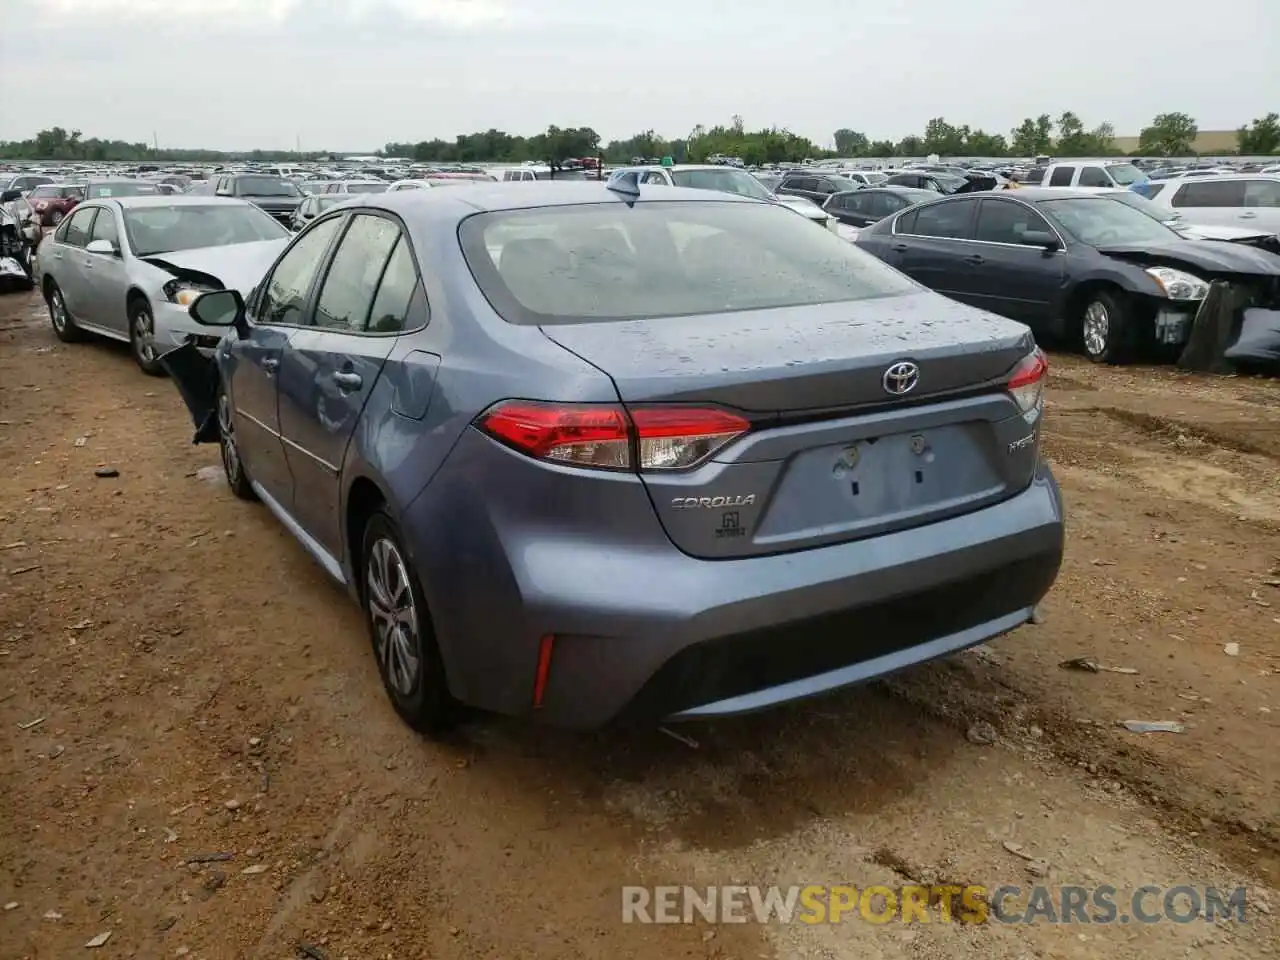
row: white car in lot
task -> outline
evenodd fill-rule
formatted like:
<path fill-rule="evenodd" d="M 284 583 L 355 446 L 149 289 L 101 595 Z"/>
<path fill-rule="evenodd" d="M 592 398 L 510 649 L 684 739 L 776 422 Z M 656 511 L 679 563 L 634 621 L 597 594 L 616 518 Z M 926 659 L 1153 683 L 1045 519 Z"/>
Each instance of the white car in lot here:
<path fill-rule="evenodd" d="M 75 341 L 90 333 L 130 343 L 137 364 L 147 373 L 160 375 L 159 356 L 189 341 L 210 351 L 219 339 L 189 317 L 187 308 L 200 293 L 224 288 L 250 291 L 290 240 L 291 233 L 270 215 L 248 201 L 223 197 L 179 195 L 106 198 L 82 203 L 39 245 L 36 281 L 47 303 L 55 333 L 62 341 Z"/>
<path fill-rule="evenodd" d="M 836 233 L 837 221 L 816 204 L 802 197 L 777 195 L 750 173 L 732 166 L 711 164 L 688 164 L 670 167 L 651 165 L 615 169 L 608 178 L 610 184 L 628 184 L 633 187 L 645 185 L 672 186 L 714 190 L 777 203 Z"/>
<path fill-rule="evenodd" d="M 1273 234 L 1280 233 L 1280 174 L 1231 174 L 1199 177 L 1182 177 L 1165 182 L 1157 192 L 1152 192 L 1149 197 L 1156 205 L 1179 214 L 1189 223 L 1222 226 L 1246 227 Z"/>

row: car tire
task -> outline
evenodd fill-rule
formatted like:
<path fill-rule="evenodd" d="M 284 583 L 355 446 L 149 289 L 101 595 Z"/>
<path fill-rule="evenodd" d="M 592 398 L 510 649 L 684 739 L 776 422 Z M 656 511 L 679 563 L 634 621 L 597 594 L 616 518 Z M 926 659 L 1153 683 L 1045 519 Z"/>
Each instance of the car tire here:
<path fill-rule="evenodd" d="M 148 302 L 140 296 L 136 295 L 129 300 L 127 311 L 128 316 L 130 348 L 135 360 L 142 371 L 151 376 L 164 376 L 164 370 L 158 359 L 158 351 L 154 336 L 154 316 Z"/>
<path fill-rule="evenodd" d="M 1135 320 L 1131 307 L 1120 292 L 1107 289 L 1100 289 L 1090 293 L 1085 299 L 1080 316 L 1080 340 L 1081 348 L 1086 357 L 1096 363 L 1120 364 L 1126 362 L 1132 355 L 1135 337 Z"/>
<path fill-rule="evenodd" d="M 55 210 L 50 216 L 50 226 L 57 227 L 64 218 L 64 213 L 60 210 Z"/>
<path fill-rule="evenodd" d="M 242 500 L 253 501 L 257 499 L 250 479 L 240 457 L 238 446 L 238 440 L 235 429 L 232 402 L 223 384 L 219 383 L 216 398 L 219 433 L 219 450 L 227 482 L 234 495 Z"/>
<path fill-rule="evenodd" d="M 49 309 L 51 322 L 56 336 L 63 342 L 76 342 L 83 339 L 84 335 L 67 309 L 61 291 L 56 282 L 50 281 L 46 294 L 46 301 Z"/>
<path fill-rule="evenodd" d="M 360 594 L 375 659 L 385 690 L 395 710 L 410 727 L 429 736 L 446 731 L 454 714 L 442 660 L 423 593 L 397 525 L 385 512 L 377 511 L 366 522 L 361 545 L 361 575 Z"/>

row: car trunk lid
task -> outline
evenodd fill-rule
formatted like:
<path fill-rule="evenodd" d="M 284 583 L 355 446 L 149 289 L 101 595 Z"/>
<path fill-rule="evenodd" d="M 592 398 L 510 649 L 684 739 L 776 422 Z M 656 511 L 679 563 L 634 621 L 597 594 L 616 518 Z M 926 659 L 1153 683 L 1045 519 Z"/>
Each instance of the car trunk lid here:
<path fill-rule="evenodd" d="M 1031 481 L 1037 454 L 1036 420 L 1027 420 L 1005 389 L 1010 373 L 1035 347 L 1026 326 L 925 293 L 897 298 L 681 318 L 546 326 L 543 334 L 608 374 L 630 411 L 661 403 L 729 408 L 751 419 L 754 429 L 689 471 L 641 471 L 658 515 L 673 542 L 688 554 L 708 558 L 730 558 L 803 549 L 919 525 L 980 508 L 1024 488 Z M 900 361 L 918 368 L 917 384 L 899 397 L 886 389 L 886 371 Z"/>

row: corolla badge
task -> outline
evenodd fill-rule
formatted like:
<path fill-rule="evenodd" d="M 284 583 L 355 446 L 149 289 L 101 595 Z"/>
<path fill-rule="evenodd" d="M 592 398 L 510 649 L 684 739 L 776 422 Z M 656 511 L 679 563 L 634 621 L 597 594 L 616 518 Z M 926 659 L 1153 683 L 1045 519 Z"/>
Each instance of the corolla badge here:
<path fill-rule="evenodd" d="M 891 364 L 883 375 L 882 382 L 884 388 L 887 393 L 898 396 L 905 395 L 915 388 L 919 379 L 919 368 L 915 362 L 904 360 Z"/>

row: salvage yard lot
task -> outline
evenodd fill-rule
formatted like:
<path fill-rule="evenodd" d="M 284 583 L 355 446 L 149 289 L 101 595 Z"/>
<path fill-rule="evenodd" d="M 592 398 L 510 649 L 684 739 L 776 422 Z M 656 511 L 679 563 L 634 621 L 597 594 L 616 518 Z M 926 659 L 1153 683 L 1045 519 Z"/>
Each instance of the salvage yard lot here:
<path fill-rule="evenodd" d="M 393 715 L 379 684 L 358 611 L 262 507 L 236 501 L 223 484 L 215 447 L 189 445 L 190 424 L 171 383 L 142 376 L 123 348 L 58 343 L 36 296 L 0 299 L 0 779 L 0 958 L 70 957 L 110 930 L 102 957 L 286 958 L 306 943 L 331 958 L 753 958 L 757 957 L 1046 958 L 1276 955 L 1280 908 L 1280 460 L 1280 382 L 1193 377 L 1169 369 L 1102 369 L 1070 357 L 1053 356 L 1045 443 L 1068 502 L 1068 553 L 1042 620 L 988 646 L 874 685 L 758 716 L 679 728 L 696 746 L 652 730 L 573 735 L 498 719 L 473 719 L 445 744 L 418 739 Z M 1048 883 L 1249 886 L 1248 924 L 1055 927 L 1045 925 L 623 926 L 620 887 L 633 883 L 1034 883 L 1006 841 L 1049 863 Z M 1134 734 L 1119 727 L 1122 720 L 1178 720 L 1183 733 Z M 1093 672 L 1059 665 L 1079 657 L 1137 672 Z"/>

